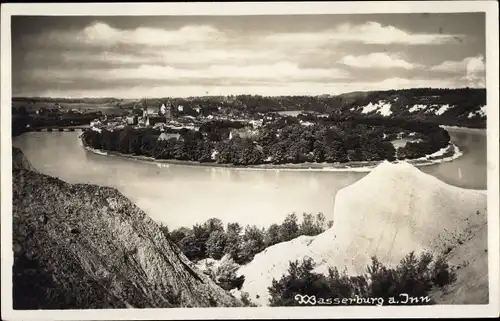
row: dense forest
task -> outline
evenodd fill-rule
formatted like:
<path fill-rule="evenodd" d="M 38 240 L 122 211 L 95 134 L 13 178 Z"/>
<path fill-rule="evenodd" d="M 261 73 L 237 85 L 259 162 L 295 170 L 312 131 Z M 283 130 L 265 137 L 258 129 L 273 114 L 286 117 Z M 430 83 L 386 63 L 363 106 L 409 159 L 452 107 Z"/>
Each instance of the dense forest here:
<path fill-rule="evenodd" d="M 310 213 L 303 213 L 300 223 L 295 213 L 290 213 L 281 224 L 273 224 L 267 228 L 260 228 L 254 225 L 241 226 L 237 223 L 228 223 L 225 229 L 222 221 L 216 218 L 211 218 L 204 223 L 194 225 L 191 229 L 183 227 L 175 230 L 170 231 L 167 226 L 161 226 L 163 233 L 171 240 L 178 245 L 182 251 L 191 261 L 195 262 L 207 258 L 212 258 L 218 260 L 227 254 L 238 264 L 245 264 L 251 261 L 255 255 L 270 246 L 283 242 L 289 241 L 299 236 L 304 235 L 314 236 L 320 234 L 332 226 L 333 221 L 327 221 L 323 213 L 319 213 L 315 216 Z"/>
<path fill-rule="evenodd" d="M 238 132 L 229 140 L 228 131 L 240 130 L 245 126 L 238 122 L 224 122 L 218 121 L 210 122 L 201 127 L 199 131 L 185 129 L 179 130 L 180 138 L 161 139 L 161 133 L 158 129 L 126 127 L 122 129 L 96 131 L 91 129 L 84 132 L 82 136 L 84 144 L 95 149 L 156 158 L 238 165 L 279 164 L 295 164 L 308 162 L 323 163 L 343 163 L 355 161 L 372 161 L 419 158 L 437 151 L 447 146 L 450 138 L 447 131 L 434 124 L 410 121 L 404 119 L 394 118 L 354 116 L 331 116 L 324 118 L 317 118 L 313 115 L 301 115 L 297 117 L 285 116 L 267 122 L 257 130 L 253 131 L 249 128 L 251 134 L 240 136 Z M 396 149 L 391 141 L 401 134 L 416 133 L 416 140 Z M 309 127 L 300 122 L 304 120 L 312 121 Z"/>

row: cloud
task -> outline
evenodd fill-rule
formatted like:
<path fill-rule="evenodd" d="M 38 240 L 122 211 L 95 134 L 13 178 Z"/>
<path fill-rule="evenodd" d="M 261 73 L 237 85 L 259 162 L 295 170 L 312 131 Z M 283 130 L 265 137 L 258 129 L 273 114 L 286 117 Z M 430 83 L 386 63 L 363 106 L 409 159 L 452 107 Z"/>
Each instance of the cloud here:
<path fill-rule="evenodd" d="M 151 46 L 158 45 L 162 46 L 175 45 L 181 45 L 194 42 L 205 42 L 211 40 L 222 40 L 223 34 L 213 27 L 204 25 L 198 26 L 186 26 L 176 30 L 167 30 L 156 28 L 147 28 L 143 27 L 131 30 L 122 30 L 113 28 L 102 22 L 98 22 L 84 29 L 80 35 L 84 41 L 93 42 L 117 44 L 135 44 Z"/>
<path fill-rule="evenodd" d="M 479 56 L 467 59 L 466 60 L 466 69 L 467 73 L 473 73 L 485 71 L 485 65 L 484 58 L 481 54 Z"/>
<path fill-rule="evenodd" d="M 117 29 L 103 22 L 97 21 L 81 30 L 56 30 L 25 38 L 25 42 L 42 46 L 49 46 L 54 45 L 67 46 L 71 45 L 108 47 L 121 46 L 174 47 L 199 44 L 202 49 L 204 44 L 228 44 L 238 39 L 210 25 L 189 25 L 176 29 L 166 29 L 150 27 L 141 27 L 134 29 Z M 329 45 L 333 43 L 349 42 L 380 45 L 396 44 L 419 45 L 428 45 L 454 43 L 458 43 L 465 37 L 462 35 L 433 33 L 435 34 L 413 33 L 402 30 L 390 25 L 385 26 L 374 21 L 356 25 L 350 24 L 342 24 L 332 29 L 322 30 L 315 32 L 276 32 L 266 35 L 249 36 L 245 40 L 257 46 L 281 46 L 294 45 L 303 47 L 310 45 Z"/>
<path fill-rule="evenodd" d="M 220 48 L 205 48 L 198 50 L 178 49 L 158 50 L 152 50 L 144 49 L 129 53 L 108 50 L 96 53 L 88 52 L 81 52 L 66 51 L 61 53 L 61 57 L 65 62 L 72 63 L 83 61 L 94 62 L 111 62 L 115 64 L 152 64 L 189 65 L 212 64 L 220 64 L 230 62 L 233 64 L 246 64 L 258 62 L 274 62 L 288 58 L 285 53 L 277 50 L 269 49 L 258 50 L 224 49 Z"/>
<path fill-rule="evenodd" d="M 232 81 L 228 82 L 222 81 L 191 82 L 184 80 L 181 84 L 168 81 L 160 80 L 155 83 L 153 79 L 149 78 L 143 82 L 123 82 L 121 78 L 110 82 L 106 79 L 95 78 L 96 84 L 83 91 L 75 88 L 74 84 L 61 82 L 53 86 L 44 86 L 43 89 L 24 88 L 25 91 L 15 91 L 14 96 L 34 96 L 71 97 L 107 97 L 112 96 L 124 98 L 159 97 L 177 97 L 200 96 L 208 92 L 209 95 L 224 95 L 253 94 L 273 96 L 280 95 L 305 95 L 338 94 L 356 91 L 387 90 L 393 89 L 426 88 L 430 87 L 439 88 L 462 88 L 467 86 L 467 81 L 463 79 L 454 77 L 435 79 L 393 77 L 376 81 L 369 81 L 356 82 L 345 80 L 326 81 L 321 83 L 310 81 L 298 81 L 292 82 L 281 79 L 270 79 L 254 81 Z M 101 89 L 97 84 L 102 84 Z"/>
<path fill-rule="evenodd" d="M 481 55 L 474 57 L 467 57 L 462 60 L 458 61 L 446 61 L 438 65 L 431 67 L 431 70 L 436 71 L 441 71 L 455 73 L 461 73 L 465 72 L 470 73 L 475 73 L 484 71 L 485 69 L 484 57 Z"/>
<path fill-rule="evenodd" d="M 210 79 L 223 81 L 232 80 L 257 80 L 266 81 L 270 80 L 281 81 L 323 81 L 349 78 L 349 74 L 345 71 L 333 68 L 327 69 L 299 68 L 297 64 L 284 61 L 277 63 L 264 65 L 212 65 L 197 69 L 181 69 L 170 66 L 152 65 L 141 65 L 135 68 L 89 69 L 84 70 L 70 69 L 42 69 L 42 68 L 31 70 L 25 74 L 25 77 L 29 77 L 34 81 L 39 81 L 49 78 L 60 80 L 74 80 L 105 79 L 112 82 L 114 80 L 135 79 L 140 83 L 141 79 L 174 80 L 192 79 L 193 81 Z"/>
<path fill-rule="evenodd" d="M 266 36 L 264 39 L 269 42 L 278 43 L 288 43 L 292 42 L 308 44 L 314 43 L 317 44 L 327 44 L 331 42 L 358 42 L 366 44 L 396 44 L 419 45 L 431 45 L 451 43 L 459 43 L 459 39 L 463 39 L 463 35 L 447 34 L 433 34 L 411 33 L 389 25 L 385 26 L 377 22 L 369 22 L 359 25 L 343 24 L 333 29 L 312 33 L 278 33 Z"/>
<path fill-rule="evenodd" d="M 449 73 L 454 74 L 461 74 L 463 75 L 461 79 L 467 81 L 467 86 L 472 87 L 485 87 L 485 63 L 483 55 L 477 55 L 479 56 L 465 58 L 459 61 L 446 61 L 438 65 L 434 66 L 430 68 L 432 71 L 436 71 Z"/>
<path fill-rule="evenodd" d="M 192 24 L 176 28 L 143 27 L 132 29 L 119 29 L 103 22 L 95 22 L 79 29 L 43 29 L 40 33 L 25 38 L 18 60 L 17 71 L 13 72 L 13 83 L 16 95 L 31 93 L 27 95 L 90 96 L 98 95 L 123 97 L 203 95 L 207 90 L 211 94 L 262 94 L 266 95 L 325 94 L 336 94 L 348 91 L 393 89 L 417 87 L 472 87 L 484 84 L 484 60 L 481 56 L 448 62 L 431 68 L 412 62 L 411 57 L 430 55 L 440 48 L 419 45 L 453 44 L 460 35 L 448 34 L 419 34 L 374 22 L 362 24 L 343 24 L 328 30 L 320 29 L 315 32 L 283 32 L 258 29 L 238 32 L 228 31 L 220 26 Z M 380 44 L 386 45 L 403 44 L 397 53 L 381 52 Z M 444 50 L 455 50 L 455 46 L 443 46 Z M 445 70 L 449 75 L 441 76 Z"/>
<path fill-rule="evenodd" d="M 66 46 L 70 45 L 112 47 L 120 45 L 141 45 L 151 47 L 157 47 L 180 46 L 189 44 L 204 43 L 211 41 L 225 42 L 225 35 L 214 27 L 205 25 L 189 25 L 178 29 L 170 30 L 158 28 L 146 27 L 140 27 L 135 29 L 123 30 L 112 27 L 103 22 L 95 22 L 81 30 L 77 31 L 71 30 L 56 30 L 32 37 L 25 38 L 25 42 L 40 46 L 53 45 L 59 45 Z"/>
<path fill-rule="evenodd" d="M 418 65 L 410 63 L 401 58 L 397 54 L 377 53 L 369 53 L 371 54 L 357 56 L 349 55 L 345 56 L 337 62 L 345 65 L 357 68 L 372 68 L 376 69 L 397 68 L 401 68 L 410 70 L 418 67 Z"/>

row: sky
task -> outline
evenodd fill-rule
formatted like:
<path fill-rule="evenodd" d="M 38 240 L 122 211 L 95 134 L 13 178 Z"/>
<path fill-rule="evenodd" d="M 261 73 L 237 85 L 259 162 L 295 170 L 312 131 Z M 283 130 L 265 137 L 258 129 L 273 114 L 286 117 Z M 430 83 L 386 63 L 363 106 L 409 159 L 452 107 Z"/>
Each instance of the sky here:
<path fill-rule="evenodd" d="M 449 88 L 472 87 L 485 88 L 485 13 L 433 13 L 429 14 L 382 14 L 218 16 L 13 16 L 11 24 L 12 42 L 12 96 L 95 97 L 138 98 L 147 97 L 180 97 L 210 95 L 255 94 L 270 96 L 279 95 L 334 95 L 347 92 L 423 87 Z"/>

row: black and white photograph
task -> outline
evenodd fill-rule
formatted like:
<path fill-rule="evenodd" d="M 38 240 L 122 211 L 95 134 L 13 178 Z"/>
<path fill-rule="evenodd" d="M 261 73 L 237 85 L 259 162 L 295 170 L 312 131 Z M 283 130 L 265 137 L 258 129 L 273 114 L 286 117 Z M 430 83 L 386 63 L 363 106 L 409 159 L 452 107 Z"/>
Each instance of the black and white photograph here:
<path fill-rule="evenodd" d="M 208 3 L 2 4 L 1 178 L 2 258 L 2 320 L 164 319 L 285 318 L 499 316 L 498 95 L 498 3 L 491 1 L 372 2 Z"/>

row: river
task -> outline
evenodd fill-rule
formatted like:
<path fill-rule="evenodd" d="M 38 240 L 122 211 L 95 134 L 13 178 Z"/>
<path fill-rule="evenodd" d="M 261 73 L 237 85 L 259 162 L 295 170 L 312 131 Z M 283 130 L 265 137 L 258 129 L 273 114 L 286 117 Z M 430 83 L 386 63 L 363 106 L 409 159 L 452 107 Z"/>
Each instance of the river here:
<path fill-rule="evenodd" d="M 328 218 L 332 217 L 334 197 L 338 190 L 355 182 L 367 174 L 366 172 L 337 172 L 274 170 L 251 170 L 228 168 L 202 167 L 168 164 L 158 164 L 95 154 L 84 149 L 78 138 L 79 132 L 30 132 L 14 138 L 13 145 L 22 149 L 26 156 L 37 170 L 71 183 L 90 183 L 115 187 L 142 209 L 154 220 L 168 225 L 171 229 L 203 222 L 211 217 L 216 217 L 225 222 L 237 222 L 244 225 L 253 224 L 264 226 L 281 222 L 288 213 L 295 212 L 300 215 L 304 212 L 314 213 L 323 212 Z M 475 189 L 486 189 L 487 174 L 486 163 L 486 130 L 449 129 L 452 140 L 465 154 L 451 162 L 422 167 L 422 171 L 430 174 L 447 183 L 461 187 Z"/>

